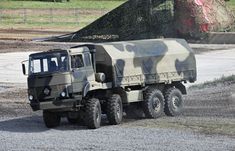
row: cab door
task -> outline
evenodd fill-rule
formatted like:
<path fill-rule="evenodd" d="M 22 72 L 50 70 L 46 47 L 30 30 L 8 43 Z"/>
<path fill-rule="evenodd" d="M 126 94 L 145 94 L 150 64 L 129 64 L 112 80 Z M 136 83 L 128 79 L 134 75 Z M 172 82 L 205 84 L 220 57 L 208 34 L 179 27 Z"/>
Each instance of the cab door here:
<path fill-rule="evenodd" d="M 73 92 L 75 93 L 84 91 L 83 90 L 84 86 L 87 82 L 86 66 L 85 65 L 84 58 L 83 54 L 77 54 L 75 55 L 71 55 L 71 61 L 72 77 L 72 82 Z"/>
<path fill-rule="evenodd" d="M 95 76 L 94 71 L 91 60 L 91 54 L 89 52 L 85 52 L 87 53 L 84 53 L 84 60 L 86 67 L 86 74 L 88 82 L 91 83 L 93 81 L 95 81 Z"/>

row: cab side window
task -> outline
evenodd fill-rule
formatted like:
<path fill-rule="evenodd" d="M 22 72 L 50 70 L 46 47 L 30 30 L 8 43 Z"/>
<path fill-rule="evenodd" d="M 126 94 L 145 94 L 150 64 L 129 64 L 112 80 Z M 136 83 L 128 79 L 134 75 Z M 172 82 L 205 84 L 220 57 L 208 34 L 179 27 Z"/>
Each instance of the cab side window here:
<path fill-rule="evenodd" d="M 74 68 L 79 68 L 84 67 L 84 64 L 82 55 L 73 55 L 75 56 L 71 56 L 71 67 Z"/>

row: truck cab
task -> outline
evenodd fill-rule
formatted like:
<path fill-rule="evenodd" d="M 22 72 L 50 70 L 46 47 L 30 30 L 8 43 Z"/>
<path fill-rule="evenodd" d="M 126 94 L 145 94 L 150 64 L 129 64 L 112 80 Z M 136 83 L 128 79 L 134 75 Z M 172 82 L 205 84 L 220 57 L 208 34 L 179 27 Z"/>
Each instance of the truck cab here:
<path fill-rule="evenodd" d="M 31 107 L 35 110 L 57 108 L 63 108 L 65 107 L 57 104 L 59 103 L 66 102 L 68 103 L 62 103 L 69 106 L 76 100 L 71 100 L 71 98 L 82 99 L 82 93 L 84 89 L 89 82 L 95 82 L 95 77 L 94 70 L 92 65 L 91 54 L 87 47 L 81 47 L 74 50 L 53 50 L 45 52 L 37 53 L 29 55 L 28 83 L 28 94 L 30 102 Z"/>

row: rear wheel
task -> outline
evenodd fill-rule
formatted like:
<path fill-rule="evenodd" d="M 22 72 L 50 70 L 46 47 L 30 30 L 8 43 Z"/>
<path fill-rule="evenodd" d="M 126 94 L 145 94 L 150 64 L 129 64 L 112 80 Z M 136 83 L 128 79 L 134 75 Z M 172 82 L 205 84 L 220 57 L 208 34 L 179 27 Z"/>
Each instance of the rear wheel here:
<path fill-rule="evenodd" d="M 107 104 L 107 117 L 110 124 L 115 125 L 120 124 L 122 120 L 123 116 L 123 110 L 122 101 L 120 95 L 116 94 L 114 94 L 108 99 Z"/>
<path fill-rule="evenodd" d="M 93 98 L 88 100 L 87 99 L 86 108 L 86 116 L 87 120 L 86 120 L 88 128 L 93 129 L 99 128 L 101 124 L 101 107 L 100 103 L 98 99 Z"/>
<path fill-rule="evenodd" d="M 59 126 L 60 124 L 61 119 L 60 115 L 57 114 L 59 113 L 53 112 L 49 112 L 51 111 L 44 110 L 43 113 L 43 119 L 45 124 L 47 128 L 53 128 Z"/>
<path fill-rule="evenodd" d="M 176 116 L 181 114 L 182 113 L 183 105 L 182 93 L 181 92 L 179 89 L 172 87 L 174 88 L 168 88 L 170 89 L 166 90 L 165 97 L 165 106 L 164 111 L 166 115 L 171 116 Z"/>
<path fill-rule="evenodd" d="M 145 114 L 146 117 L 149 118 L 157 118 L 161 116 L 163 114 L 164 110 L 164 97 L 161 91 L 156 88 L 149 88 L 144 94 L 144 100 L 142 104 L 143 106 L 143 110 Z"/>

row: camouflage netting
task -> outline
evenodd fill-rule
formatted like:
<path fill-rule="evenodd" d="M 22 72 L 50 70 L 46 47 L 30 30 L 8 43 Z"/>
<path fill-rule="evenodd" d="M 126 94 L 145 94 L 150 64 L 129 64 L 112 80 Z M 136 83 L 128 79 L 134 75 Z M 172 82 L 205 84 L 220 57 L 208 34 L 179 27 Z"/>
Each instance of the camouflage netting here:
<path fill-rule="evenodd" d="M 173 33 L 173 0 L 130 0 L 103 16 L 99 19 L 82 29 L 77 32 L 71 34 L 53 38 L 48 40 L 53 41 L 62 41 L 81 42 L 83 41 L 96 42 L 128 40 L 143 39 L 149 38 L 164 37 L 170 37 Z"/>
<path fill-rule="evenodd" d="M 165 37 L 176 37 L 180 36 L 198 38 L 204 33 L 211 31 L 223 31 L 229 29 L 234 23 L 234 16 L 225 5 L 224 0 L 154 0 L 130 0 L 113 10 L 79 31 L 66 35 L 46 39 L 46 41 L 73 42 L 100 42 L 111 41 L 130 40 L 145 39 Z"/>

